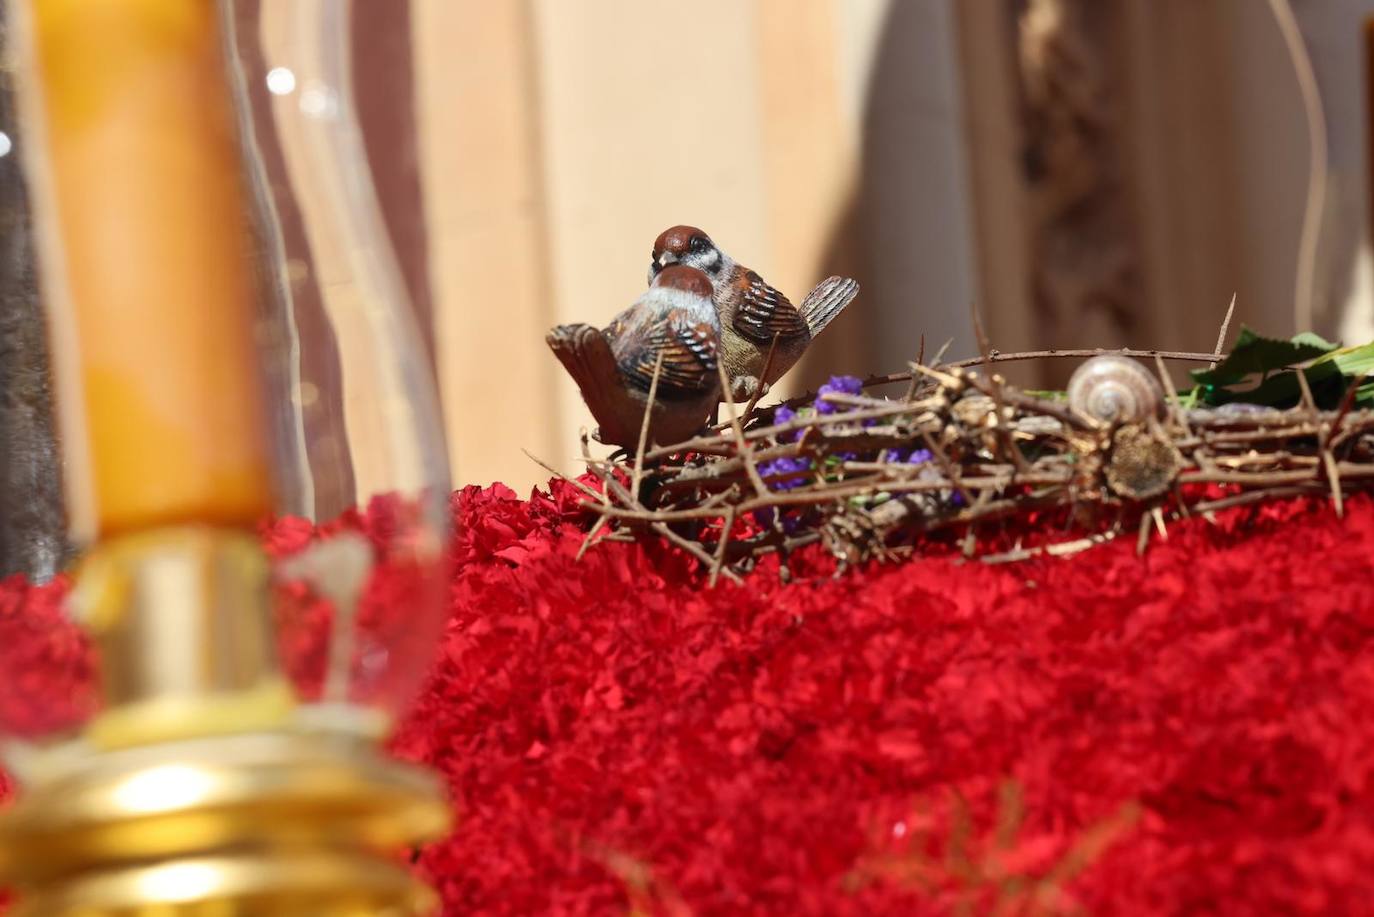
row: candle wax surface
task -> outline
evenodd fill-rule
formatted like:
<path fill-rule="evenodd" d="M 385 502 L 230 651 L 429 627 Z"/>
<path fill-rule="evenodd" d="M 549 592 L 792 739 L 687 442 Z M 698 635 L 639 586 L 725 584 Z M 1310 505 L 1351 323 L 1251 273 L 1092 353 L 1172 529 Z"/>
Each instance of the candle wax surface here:
<path fill-rule="evenodd" d="M 248 526 L 270 509 L 269 473 L 253 335 L 255 310 L 245 202 L 228 80 L 221 55 L 215 4 L 198 0 L 31 0 L 52 180 L 79 357 L 98 534 L 104 536 L 161 524 L 195 522 Z"/>

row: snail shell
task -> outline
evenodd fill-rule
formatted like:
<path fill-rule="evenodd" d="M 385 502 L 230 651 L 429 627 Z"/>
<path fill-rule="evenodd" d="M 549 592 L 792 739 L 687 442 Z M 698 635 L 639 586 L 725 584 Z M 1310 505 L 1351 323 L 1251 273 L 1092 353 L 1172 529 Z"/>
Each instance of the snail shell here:
<path fill-rule="evenodd" d="M 1074 373 L 1070 380 L 1067 393 L 1070 406 L 1079 413 L 1107 423 L 1135 423 L 1152 416 L 1160 416 L 1164 406 L 1164 393 L 1156 377 L 1137 361 L 1118 355 L 1099 355 L 1084 362 Z"/>

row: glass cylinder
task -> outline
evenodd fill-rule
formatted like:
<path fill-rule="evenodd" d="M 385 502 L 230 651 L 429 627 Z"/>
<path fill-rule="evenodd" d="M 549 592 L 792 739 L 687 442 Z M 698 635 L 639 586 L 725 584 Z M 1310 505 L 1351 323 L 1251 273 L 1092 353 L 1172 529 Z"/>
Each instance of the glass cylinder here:
<path fill-rule="evenodd" d="M 269 307 L 262 330 L 274 360 L 267 365 L 279 505 L 284 514 L 329 528 L 360 523 L 377 566 L 346 595 L 349 576 L 333 565 L 353 563 L 352 548 L 338 547 L 319 563 L 297 554 L 289 538 L 278 544 L 277 616 L 288 669 L 312 716 L 326 716 L 341 728 L 361 727 L 359 704 L 390 718 L 403 707 L 423 676 L 443 622 L 441 539 L 448 523 L 448 461 L 432 366 L 381 211 L 354 98 L 359 75 L 351 69 L 351 4 L 337 0 L 305 0 L 288 4 L 237 1 L 226 6 L 227 37 L 238 89 L 241 128 L 262 230 L 256 247 L 269 288 L 260 297 Z M 416 135 L 391 132 L 385 139 L 393 155 L 414 163 Z M 330 630 L 354 641 L 320 641 L 317 617 L 328 603 L 335 618 Z M 301 587 L 311 577 L 329 584 L 327 597 Z"/>
<path fill-rule="evenodd" d="M 181 0 L 12 1 L 21 104 L 11 143 L 33 204 L 39 289 L 48 317 L 70 539 L 79 555 L 68 600 L 24 621 L 22 640 L 0 640 L 0 728 L 16 775 L 38 780 L 46 764 L 84 751 L 216 732 L 290 730 L 382 737 L 411 699 L 430 662 L 444 619 L 444 540 L 449 522 L 447 460 L 432 367 L 382 215 L 354 101 L 351 6 L 346 0 L 223 0 L 219 5 Z M 401 155 L 417 138 L 395 133 L 385 141 Z"/>
<path fill-rule="evenodd" d="M 1374 248 L 1371 241 L 1371 127 L 1374 117 L 1369 90 L 1374 67 L 1370 52 L 1374 51 L 1374 0 L 1334 0 L 1325 4 L 1283 1 L 1271 5 L 1277 30 L 1290 59 L 1275 70 L 1285 79 L 1291 69 L 1306 127 L 1308 183 L 1298 255 L 1295 324 L 1298 331 L 1312 330 L 1354 344 L 1374 337 Z"/>

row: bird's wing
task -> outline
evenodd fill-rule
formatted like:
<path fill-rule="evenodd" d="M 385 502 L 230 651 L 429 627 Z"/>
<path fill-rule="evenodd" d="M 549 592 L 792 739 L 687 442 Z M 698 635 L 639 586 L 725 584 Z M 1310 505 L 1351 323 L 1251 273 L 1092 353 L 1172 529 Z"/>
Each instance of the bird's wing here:
<path fill-rule="evenodd" d="M 859 290 L 859 284 L 852 279 L 832 276 L 816 286 L 801 303 L 800 312 L 813 338 L 817 335 L 854 300 Z"/>
<path fill-rule="evenodd" d="M 717 364 L 718 334 L 710 324 L 694 321 L 686 310 L 672 309 L 661 319 L 620 324 L 621 334 L 613 343 L 620 371 L 632 385 L 647 393 L 651 386 L 660 352 L 662 360 L 656 397 L 670 400 L 676 397 L 698 397 L 718 383 Z"/>
<path fill-rule="evenodd" d="M 776 336 L 782 341 L 810 335 L 808 326 L 796 308 L 782 293 L 769 285 L 754 271 L 741 271 L 734 283 L 739 304 L 732 319 L 732 327 L 740 336 L 762 346 L 769 346 Z"/>

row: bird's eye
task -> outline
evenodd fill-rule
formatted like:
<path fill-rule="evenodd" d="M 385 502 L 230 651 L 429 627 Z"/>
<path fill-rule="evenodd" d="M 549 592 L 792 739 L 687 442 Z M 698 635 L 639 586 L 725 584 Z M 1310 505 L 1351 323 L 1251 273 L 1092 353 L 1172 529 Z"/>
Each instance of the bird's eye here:
<path fill-rule="evenodd" d="M 699 254 L 705 252 L 708 247 L 708 242 L 704 237 L 696 236 L 690 240 L 689 247 L 691 252 Z"/>

